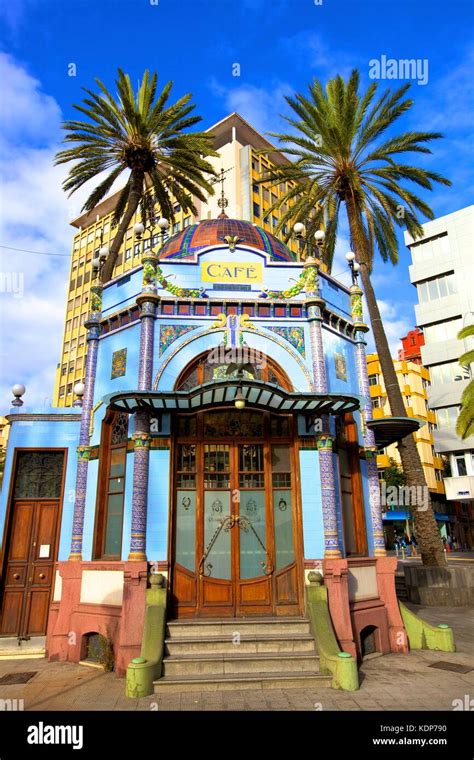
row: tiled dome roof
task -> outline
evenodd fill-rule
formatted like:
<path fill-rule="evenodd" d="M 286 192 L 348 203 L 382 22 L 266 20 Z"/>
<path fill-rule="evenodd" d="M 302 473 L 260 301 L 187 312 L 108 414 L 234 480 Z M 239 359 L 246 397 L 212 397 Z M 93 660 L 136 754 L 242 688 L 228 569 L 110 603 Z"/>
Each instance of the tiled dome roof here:
<path fill-rule="evenodd" d="M 216 219 L 204 220 L 188 227 L 168 240 L 160 251 L 160 259 L 193 260 L 198 252 L 205 247 L 225 243 L 225 236 L 238 237 L 237 248 L 239 243 L 253 247 L 269 254 L 272 260 L 279 261 L 295 261 L 296 257 L 285 244 L 274 236 L 248 221 L 235 220 L 222 216 Z"/>

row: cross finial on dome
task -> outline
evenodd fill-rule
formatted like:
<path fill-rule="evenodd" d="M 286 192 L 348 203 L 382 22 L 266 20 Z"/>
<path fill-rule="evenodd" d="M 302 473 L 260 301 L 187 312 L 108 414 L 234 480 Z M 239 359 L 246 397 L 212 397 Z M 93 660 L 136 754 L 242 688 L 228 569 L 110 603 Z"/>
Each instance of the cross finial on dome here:
<path fill-rule="evenodd" d="M 224 170 L 222 166 L 219 175 L 213 183 L 221 182 L 221 195 L 217 202 L 221 212 L 217 218 L 228 218 L 227 214 L 225 213 L 225 209 L 229 204 L 228 200 L 225 196 L 224 190 L 225 174 L 230 171 L 231 167 L 225 170 Z"/>

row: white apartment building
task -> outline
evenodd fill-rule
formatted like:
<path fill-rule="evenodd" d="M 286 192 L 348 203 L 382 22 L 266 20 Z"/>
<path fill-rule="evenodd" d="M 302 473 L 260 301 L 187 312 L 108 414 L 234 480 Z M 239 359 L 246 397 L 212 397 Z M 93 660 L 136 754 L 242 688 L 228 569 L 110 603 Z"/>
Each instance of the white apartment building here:
<path fill-rule="evenodd" d="M 450 459 L 445 483 L 447 499 L 459 502 L 468 519 L 474 505 L 474 435 L 464 441 L 456 435 L 455 426 L 459 411 L 462 393 L 469 382 L 474 366 L 469 369 L 459 367 L 458 359 L 470 346 L 468 341 L 457 340 L 457 334 L 463 326 L 474 323 L 474 205 L 468 207 L 426 223 L 423 237 L 415 241 L 405 232 L 405 242 L 410 250 L 413 263 L 410 267 L 410 281 L 417 287 L 418 303 L 415 307 L 416 323 L 424 331 L 425 345 L 421 348 L 422 362 L 430 371 L 431 383 L 428 393 L 428 405 L 436 414 L 436 428 L 433 433 L 435 450 Z"/>

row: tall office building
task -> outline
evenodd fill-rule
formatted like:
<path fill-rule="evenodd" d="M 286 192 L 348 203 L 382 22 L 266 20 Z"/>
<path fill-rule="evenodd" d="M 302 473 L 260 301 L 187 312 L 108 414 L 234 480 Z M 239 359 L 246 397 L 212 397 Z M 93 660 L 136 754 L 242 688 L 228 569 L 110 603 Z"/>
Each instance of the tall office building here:
<path fill-rule="evenodd" d="M 474 205 L 424 224 L 424 236 L 415 241 L 405 232 L 405 241 L 411 253 L 413 263 L 410 267 L 410 280 L 417 287 L 418 303 L 415 307 L 417 325 L 423 329 L 425 344 L 421 348 L 422 363 L 430 372 L 431 384 L 428 390 L 428 404 L 436 415 L 436 428 L 434 432 L 434 444 L 436 451 L 444 457 L 446 463 L 444 479 L 447 499 L 454 502 L 459 520 L 458 542 L 466 547 L 472 546 L 474 522 L 474 436 L 464 441 L 456 435 L 455 426 L 459 412 L 461 396 L 471 377 L 471 370 L 459 366 L 459 358 L 470 346 L 470 340 L 460 341 L 457 336 L 462 327 L 474 322 L 474 259 L 473 255 Z"/>
<path fill-rule="evenodd" d="M 273 166 L 289 162 L 283 154 L 273 150 L 271 159 L 258 153 L 274 147 L 238 114 L 234 113 L 207 129 L 214 137 L 214 146 L 220 156 L 209 159 L 217 171 L 225 170 L 225 195 L 228 202 L 226 212 L 229 217 L 250 221 L 266 232 L 274 234 L 284 207 L 270 215 L 266 213 L 271 206 L 286 190 L 286 182 L 270 189 L 256 182 Z M 91 282 L 91 259 L 101 243 L 109 245 L 113 239 L 114 231 L 111 227 L 112 215 L 119 192 L 102 201 L 92 212 L 82 214 L 70 223 L 78 230 L 74 236 L 61 358 L 57 367 L 54 394 L 54 405 L 62 407 L 72 405 L 74 399 L 73 386 L 83 379 L 86 353 L 84 322 L 89 308 L 88 304 Z M 175 221 L 169 236 L 177 234 L 201 220 L 216 218 L 221 210 L 218 205 L 220 187 L 217 183 L 215 195 L 208 198 L 205 204 L 194 198 L 197 215 L 185 214 L 179 205 L 175 204 Z M 149 233 L 145 232 L 143 243 L 134 238 L 133 226 L 139 218 L 135 217 L 131 222 L 117 260 L 114 276 L 126 274 L 140 266 L 142 246 L 150 246 Z M 299 242 L 291 239 L 288 244 L 293 253 L 299 250 Z M 158 243 L 158 233 L 153 241 Z"/>
<path fill-rule="evenodd" d="M 414 435 L 422 463 L 431 498 L 443 502 L 444 489 L 442 474 L 443 466 L 442 459 L 435 453 L 434 445 L 435 413 L 428 408 L 427 399 L 429 388 L 429 371 L 420 364 L 411 360 L 395 360 L 394 364 L 405 406 L 407 416 L 425 420 L 426 424 L 422 425 Z M 375 419 L 390 417 L 391 413 L 379 360 L 377 353 L 367 355 L 367 362 L 370 391 L 373 409 L 373 415 Z M 401 461 L 396 443 L 378 451 L 377 458 L 377 464 L 381 480 L 385 469 L 389 466 L 391 459 L 400 465 Z"/>

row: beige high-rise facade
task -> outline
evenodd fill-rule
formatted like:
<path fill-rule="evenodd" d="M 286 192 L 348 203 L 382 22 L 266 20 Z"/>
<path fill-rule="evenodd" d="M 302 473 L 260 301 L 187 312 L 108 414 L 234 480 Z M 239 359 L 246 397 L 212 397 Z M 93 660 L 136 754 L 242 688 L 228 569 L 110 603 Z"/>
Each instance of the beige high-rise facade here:
<path fill-rule="evenodd" d="M 260 152 L 272 149 L 272 145 L 238 114 L 234 113 L 206 130 L 214 135 L 214 145 L 220 156 L 210 159 L 217 171 L 225 170 L 224 190 L 228 205 L 225 210 L 229 217 L 253 222 L 274 235 L 284 207 L 269 215 L 268 210 L 287 190 L 286 182 L 271 190 L 256 183 L 272 166 L 290 163 L 284 155 L 274 150 L 269 158 Z M 102 201 L 92 212 L 82 214 L 71 222 L 76 231 L 73 240 L 72 255 L 61 358 L 56 371 L 54 402 L 55 406 L 71 406 L 74 400 L 73 388 L 76 383 L 83 380 L 86 349 L 84 323 L 87 315 L 92 273 L 91 262 L 94 253 L 102 244 L 110 246 L 114 233 L 111 224 L 113 211 L 119 192 Z M 216 218 L 221 211 L 218 205 L 221 187 L 217 183 L 215 194 L 204 203 L 194 198 L 197 215 L 184 214 L 178 203 L 175 207 L 175 223 L 169 231 L 170 237 L 199 220 Z M 148 246 L 149 231 L 145 231 L 143 244 L 135 240 L 133 226 L 138 219 L 134 217 L 128 230 L 117 261 L 114 276 L 119 276 L 139 266 L 142 246 Z M 299 241 L 291 240 L 288 246 L 296 253 L 299 249 Z M 156 233 L 153 240 L 154 245 L 159 243 L 160 236 Z"/>
<path fill-rule="evenodd" d="M 433 435 L 435 428 L 436 418 L 435 413 L 428 408 L 428 390 L 430 383 L 430 375 L 428 370 L 420 364 L 413 361 L 395 360 L 394 364 L 405 406 L 407 416 L 426 421 L 414 435 L 424 471 L 427 484 L 432 497 L 438 497 L 442 502 L 445 492 L 443 478 L 443 462 L 440 456 L 435 452 Z M 370 392 L 372 401 L 374 420 L 390 416 L 391 414 L 378 354 L 367 354 L 367 362 Z M 385 469 L 390 466 L 390 460 L 394 460 L 398 465 L 402 464 L 396 443 L 377 452 L 377 464 L 381 480 Z"/>

